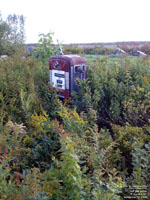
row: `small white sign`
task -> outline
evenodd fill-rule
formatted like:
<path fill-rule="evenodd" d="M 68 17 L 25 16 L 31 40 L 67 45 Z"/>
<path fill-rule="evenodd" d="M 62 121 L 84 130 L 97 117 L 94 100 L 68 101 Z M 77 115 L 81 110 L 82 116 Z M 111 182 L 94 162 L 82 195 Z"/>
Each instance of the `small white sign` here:
<path fill-rule="evenodd" d="M 52 83 L 54 88 L 65 90 L 65 72 L 61 70 L 52 70 Z"/>

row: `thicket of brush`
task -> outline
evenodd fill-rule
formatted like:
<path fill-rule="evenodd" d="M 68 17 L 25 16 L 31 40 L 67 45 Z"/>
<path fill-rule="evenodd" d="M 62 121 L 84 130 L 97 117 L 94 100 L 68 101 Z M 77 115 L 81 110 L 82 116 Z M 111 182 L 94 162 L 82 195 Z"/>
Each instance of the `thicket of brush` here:
<path fill-rule="evenodd" d="M 86 199 L 122 199 L 131 193 L 127 187 L 133 185 L 149 187 L 150 181 L 150 126 L 149 122 L 150 118 L 150 61 L 148 58 L 135 61 L 131 61 L 126 58 L 120 63 L 115 63 L 110 67 L 106 58 L 96 62 L 92 66 L 88 66 L 87 80 L 79 81 L 79 93 L 75 94 L 71 105 L 65 105 L 57 98 L 56 93 L 49 84 L 48 66 L 42 67 L 42 63 L 38 60 L 31 57 L 25 59 L 20 51 L 13 56 L 0 60 L 0 199 L 14 200 L 31 199 L 73 199 L 77 200 Z"/>

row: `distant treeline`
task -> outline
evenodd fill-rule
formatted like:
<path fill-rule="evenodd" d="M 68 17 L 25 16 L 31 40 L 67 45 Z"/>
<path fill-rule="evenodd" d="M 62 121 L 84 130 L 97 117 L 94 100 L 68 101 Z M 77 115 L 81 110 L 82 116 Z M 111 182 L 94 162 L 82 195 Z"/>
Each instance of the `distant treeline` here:
<path fill-rule="evenodd" d="M 107 55 L 114 54 L 116 48 L 118 47 L 122 49 L 128 54 L 130 54 L 132 51 L 137 50 L 141 51 L 147 54 L 148 55 L 150 55 L 150 43 L 146 43 L 142 45 L 140 44 L 141 45 L 134 44 L 136 45 L 130 44 L 131 45 L 124 44 L 116 46 L 117 45 L 111 46 L 94 46 L 84 47 L 84 45 L 81 47 L 74 45 L 65 45 L 63 49 L 65 54 L 80 54 L 101 55 Z"/>
<path fill-rule="evenodd" d="M 129 41 L 125 42 L 113 42 L 101 43 L 103 42 L 99 43 L 75 43 L 69 44 L 77 47 L 83 47 L 81 48 L 88 47 L 96 47 L 94 46 L 103 47 L 109 47 L 107 46 L 112 47 L 116 47 L 124 45 L 133 46 L 141 46 L 145 44 L 150 44 L 150 41 L 137 41 L 139 42 L 135 41 Z M 64 46 L 68 46 L 68 44 L 64 44 Z"/>
<path fill-rule="evenodd" d="M 148 55 L 150 55 L 150 42 L 148 41 L 146 42 L 125 42 L 107 43 L 95 43 L 71 44 L 66 44 L 62 45 L 62 48 L 65 54 L 78 54 L 103 55 L 109 55 L 114 53 L 116 48 L 118 47 L 122 49 L 128 54 L 129 54 L 135 49 L 143 52 L 147 54 Z M 28 44 L 26 45 L 29 50 L 33 49 L 38 45 L 36 44 Z"/>

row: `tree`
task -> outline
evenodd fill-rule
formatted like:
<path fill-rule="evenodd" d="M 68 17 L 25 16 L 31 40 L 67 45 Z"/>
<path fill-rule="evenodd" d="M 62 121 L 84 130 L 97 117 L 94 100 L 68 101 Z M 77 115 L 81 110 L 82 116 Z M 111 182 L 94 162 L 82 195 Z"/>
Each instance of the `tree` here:
<path fill-rule="evenodd" d="M 9 25 L 5 22 L 1 20 L 0 23 L 0 55 L 5 54 L 6 54 L 6 50 L 9 43 L 8 39 L 11 31 L 10 32 L 10 28 Z"/>
<path fill-rule="evenodd" d="M 7 18 L 7 22 L 11 30 L 11 33 L 10 38 L 12 43 L 24 43 L 25 37 L 24 24 L 25 26 L 25 19 L 23 15 L 18 16 L 14 14 L 15 15 L 9 15 Z"/>
<path fill-rule="evenodd" d="M 53 33 L 49 32 L 51 33 L 44 34 L 40 34 L 39 37 L 40 37 L 37 48 L 35 48 L 34 52 L 34 56 L 36 57 L 40 60 L 42 64 L 42 68 L 44 71 L 46 64 L 48 64 L 48 62 L 51 56 L 53 56 L 57 54 L 58 55 L 60 55 L 61 51 L 60 49 L 56 49 L 56 48 L 53 43 L 53 37 L 52 39 Z"/>
<path fill-rule="evenodd" d="M 20 17 L 18 14 L 18 16 L 14 14 L 15 15 L 9 15 L 5 21 L 4 19 L 3 21 L 2 16 L 0 13 L 0 55 L 11 55 L 15 52 L 16 46 L 20 46 L 19 47 L 24 43 L 25 36 L 24 29 L 25 19 L 22 14 Z"/>

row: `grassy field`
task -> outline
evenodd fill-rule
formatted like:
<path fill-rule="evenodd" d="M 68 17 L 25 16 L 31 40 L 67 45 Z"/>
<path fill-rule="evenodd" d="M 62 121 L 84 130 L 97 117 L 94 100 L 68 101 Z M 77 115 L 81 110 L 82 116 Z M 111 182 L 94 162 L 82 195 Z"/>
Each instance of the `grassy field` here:
<path fill-rule="evenodd" d="M 91 64 L 97 62 L 95 61 L 99 61 L 105 58 L 107 59 L 109 65 L 110 64 L 111 64 L 115 62 L 122 62 L 120 63 L 124 62 L 124 59 L 122 58 L 125 58 L 125 56 L 110 55 L 106 56 L 102 55 L 84 55 L 87 60 L 87 62 Z M 135 60 L 140 59 L 139 57 L 131 56 L 127 56 L 126 55 L 126 59 L 134 61 L 134 60 L 137 61 Z"/>

